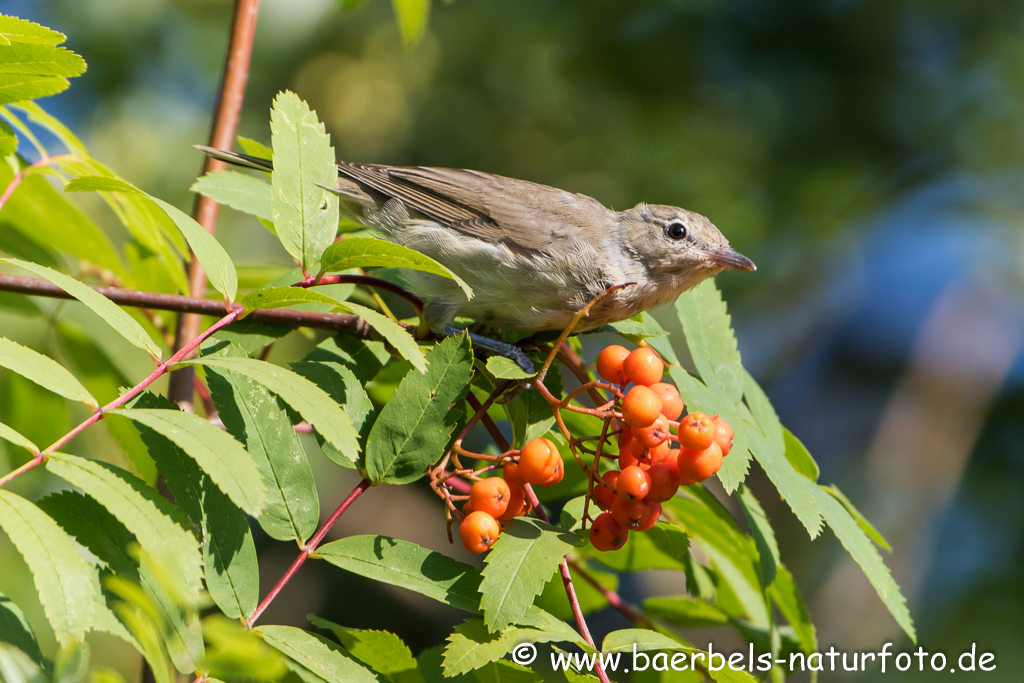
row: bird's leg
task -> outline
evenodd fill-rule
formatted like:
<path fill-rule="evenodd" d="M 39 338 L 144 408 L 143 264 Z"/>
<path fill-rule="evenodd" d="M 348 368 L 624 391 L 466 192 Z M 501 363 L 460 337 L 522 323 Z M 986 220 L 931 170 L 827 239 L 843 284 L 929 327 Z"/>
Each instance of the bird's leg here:
<path fill-rule="evenodd" d="M 508 343 L 492 339 L 461 329 L 449 324 L 442 329 L 442 333 L 446 335 L 455 335 L 467 332 L 472 342 L 474 348 L 487 352 L 487 355 L 500 355 L 513 361 L 525 372 L 532 374 L 535 372 L 534 364 L 519 347 Z"/>

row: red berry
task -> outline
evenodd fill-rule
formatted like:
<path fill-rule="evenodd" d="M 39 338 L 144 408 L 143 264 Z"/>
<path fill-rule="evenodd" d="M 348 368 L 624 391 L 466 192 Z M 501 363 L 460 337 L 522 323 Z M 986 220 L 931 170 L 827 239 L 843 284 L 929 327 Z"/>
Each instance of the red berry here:
<path fill-rule="evenodd" d="M 510 487 L 502 477 L 491 477 L 474 483 L 470 492 L 470 501 L 473 510 L 485 512 L 493 517 L 497 518 L 504 514 L 508 506 L 511 496 Z"/>
<path fill-rule="evenodd" d="M 617 497 L 616 485 L 620 473 L 616 469 L 603 474 L 601 478 L 607 486 L 598 482 L 594 482 L 593 493 L 593 499 L 602 510 L 609 510 L 612 504 Z"/>
<path fill-rule="evenodd" d="M 629 500 L 641 500 L 646 497 L 650 489 L 651 483 L 651 479 L 649 475 L 645 470 L 638 466 L 630 466 L 621 471 L 617 481 L 616 488 L 619 497 Z"/>
<path fill-rule="evenodd" d="M 649 386 L 660 381 L 664 372 L 664 363 L 654 351 L 647 347 L 640 347 L 628 355 L 623 364 L 623 369 L 626 377 L 636 385 Z"/>
<path fill-rule="evenodd" d="M 611 507 L 611 514 L 618 523 L 625 528 L 632 530 L 637 529 L 646 521 L 650 514 L 651 510 L 651 505 L 645 500 L 628 500 L 621 497 L 617 497 Z"/>
<path fill-rule="evenodd" d="M 650 389 L 656 393 L 662 401 L 662 414 L 669 420 L 673 421 L 678 420 L 682 413 L 684 408 L 684 404 L 676 387 L 671 384 L 658 382 L 650 386 Z"/>
<path fill-rule="evenodd" d="M 661 401 L 653 391 L 645 386 L 634 386 L 625 396 L 622 402 L 622 412 L 624 421 L 635 430 L 636 429 L 650 425 L 660 416 L 662 407 Z"/>
<path fill-rule="evenodd" d="M 563 473 L 563 462 L 555 444 L 547 438 L 536 438 L 525 444 L 519 457 L 519 474 L 526 483 L 537 485 L 547 486 L 561 480 Z"/>
<path fill-rule="evenodd" d="M 502 475 L 505 480 L 510 483 L 515 483 L 521 485 L 525 483 L 521 475 L 518 462 L 513 460 L 506 460 L 503 466 L 503 470 Z"/>
<path fill-rule="evenodd" d="M 599 376 L 609 382 L 616 384 L 626 383 L 627 379 L 623 369 L 623 363 L 630 354 L 626 348 L 620 345 L 610 345 L 602 350 L 599 354 L 596 363 L 596 368 Z"/>
<path fill-rule="evenodd" d="M 663 463 L 652 466 L 648 472 L 651 478 L 651 489 L 645 499 L 653 503 L 660 503 L 673 497 L 679 489 L 680 483 L 679 473 L 674 465 Z"/>
<path fill-rule="evenodd" d="M 481 511 L 474 511 L 465 517 L 459 527 L 459 534 L 467 550 L 472 553 L 477 554 L 484 552 L 492 546 L 500 534 L 500 526 L 493 516 Z"/>
<path fill-rule="evenodd" d="M 524 514 L 528 505 L 523 488 L 519 484 L 509 481 L 508 484 L 510 494 L 507 506 L 505 512 L 497 518 L 499 522 L 506 523 L 515 517 Z"/>
<path fill-rule="evenodd" d="M 662 507 L 660 503 L 650 503 L 649 512 L 648 517 L 639 524 L 636 529 L 638 531 L 645 531 L 651 529 L 655 524 L 660 516 L 662 511 Z"/>
<path fill-rule="evenodd" d="M 671 436 L 671 431 L 669 422 L 664 415 L 659 415 L 651 425 L 634 430 L 633 436 L 633 440 L 641 442 L 644 446 L 652 448 L 660 445 L 668 441 Z"/>
<path fill-rule="evenodd" d="M 609 512 L 604 512 L 595 518 L 589 532 L 589 539 L 594 548 L 600 551 L 607 551 L 616 550 L 622 547 L 628 538 L 628 530 L 622 527 Z"/>
<path fill-rule="evenodd" d="M 731 426 L 721 417 L 715 416 L 713 420 L 715 427 L 714 440 L 720 447 L 722 451 L 723 457 L 728 455 L 732 448 L 734 437 L 734 432 Z"/>
<path fill-rule="evenodd" d="M 712 441 L 711 445 L 703 450 L 698 450 L 685 448 L 681 449 L 677 461 L 681 482 L 699 482 L 708 478 L 720 470 L 723 458 L 721 449 L 716 442 Z"/>
<path fill-rule="evenodd" d="M 686 416 L 680 423 L 677 432 L 679 442 L 682 447 L 697 450 L 703 450 L 709 447 L 714 440 L 715 426 L 710 417 L 700 412 L 694 412 Z"/>

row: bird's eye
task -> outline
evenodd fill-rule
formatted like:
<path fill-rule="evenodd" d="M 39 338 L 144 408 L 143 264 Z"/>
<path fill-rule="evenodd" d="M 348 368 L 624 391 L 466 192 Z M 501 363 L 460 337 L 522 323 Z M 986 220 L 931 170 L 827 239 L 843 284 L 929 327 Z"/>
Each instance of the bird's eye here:
<path fill-rule="evenodd" d="M 686 238 L 687 234 L 687 228 L 682 222 L 676 221 L 669 224 L 666 229 L 666 233 L 669 238 L 675 240 L 681 240 Z"/>

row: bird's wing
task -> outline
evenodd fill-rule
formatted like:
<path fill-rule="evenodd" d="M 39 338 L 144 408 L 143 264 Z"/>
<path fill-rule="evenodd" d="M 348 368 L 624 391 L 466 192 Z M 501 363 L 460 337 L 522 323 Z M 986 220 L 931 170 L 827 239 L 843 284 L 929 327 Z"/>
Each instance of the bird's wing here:
<path fill-rule="evenodd" d="M 611 220 L 612 212 L 591 198 L 538 184 L 470 170 L 423 167 L 395 167 L 342 163 L 338 164 L 342 173 L 358 183 L 385 195 L 399 199 L 415 210 L 442 222 L 463 234 L 494 243 L 499 243 L 524 253 L 546 253 L 555 244 L 580 238 L 580 227 Z"/>

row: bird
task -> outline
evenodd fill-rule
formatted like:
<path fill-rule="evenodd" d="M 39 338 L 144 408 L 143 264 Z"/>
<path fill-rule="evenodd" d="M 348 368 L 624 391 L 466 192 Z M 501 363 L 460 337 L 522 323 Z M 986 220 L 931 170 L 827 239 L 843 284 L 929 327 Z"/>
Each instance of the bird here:
<path fill-rule="evenodd" d="M 706 216 L 674 206 L 642 203 L 623 211 L 614 211 L 592 197 L 529 181 L 474 170 L 418 166 L 395 166 L 338 161 L 337 187 L 323 186 L 346 200 L 362 223 L 379 231 L 385 239 L 427 255 L 461 277 L 476 294 L 470 299 L 454 281 L 431 273 L 409 270 L 404 277 L 411 291 L 424 301 L 422 317 L 432 330 L 445 335 L 463 332 L 454 326 L 455 317 L 470 318 L 485 329 L 536 332 L 564 329 L 581 309 L 612 286 L 630 284 L 601 299 L 577 325 L 574 332 L 590 331 L 676 299 L 681 293 L 724 270 L 755 271 L 755 263 L 732 248 L 720 230 Z M 533 365 L 519 347 L 476 334 L 471 337 L 476 347 L 511 358 L 529 373 Z M 250 155 L 196 145 L 209 156 L 236 165 L 271 172 L 272 161 Z"/>

